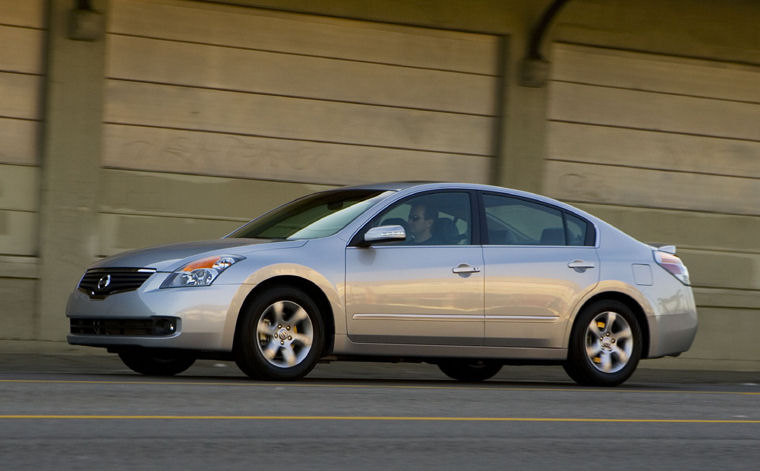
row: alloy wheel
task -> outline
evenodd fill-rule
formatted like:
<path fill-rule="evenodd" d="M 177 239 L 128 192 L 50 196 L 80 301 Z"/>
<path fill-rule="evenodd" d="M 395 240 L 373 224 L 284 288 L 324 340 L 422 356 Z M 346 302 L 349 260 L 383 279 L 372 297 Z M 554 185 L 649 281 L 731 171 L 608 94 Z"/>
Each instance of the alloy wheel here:
<path fill-rule="evenodd" d="M 595 369 L 604 373 L 615 373 L 623 369 L 628 363 L 631 357 L 634 346 L 632 330 L 625 317 L 613 311 L 604 311 L 593 317 L 586 329 L 585 337 L 586 353 L 588 359 Z"/>
<path fill-rule="evenodd" d="M 288 368 L 298 365 L 306 358 L 310 351 L 314 340 L 314 328 L 309 314 L 302 306 L 295 302 L 287 300 L 281 300 L 273 303 L 264 310 L 258 321 L 256 329 L 257 347 L 263 358 L 271 365 L 280 368 Z"/>

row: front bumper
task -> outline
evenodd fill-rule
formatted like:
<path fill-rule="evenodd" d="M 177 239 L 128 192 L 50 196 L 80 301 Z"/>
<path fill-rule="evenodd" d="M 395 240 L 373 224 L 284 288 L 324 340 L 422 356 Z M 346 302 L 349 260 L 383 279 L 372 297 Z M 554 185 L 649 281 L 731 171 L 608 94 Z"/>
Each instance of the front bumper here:
<path fill-rule="evenodd" d="M 71 333 L 67 338 L 69 344 L 104 347 L 124 347 L 169 348 L 211 351 L 231 351 L 237 314 L 244 298 L 242 285 L 214 284 L 202 287 L 160 289 L 160 286 L 170 273 L 155 273 L 137 290 L 113 294 L 101 299 L 91 297 L 85 292 L 77 288 L 70 296 L 67 304 L 66 315 L 73 321 Z M 174 329 L 150 330 L 145 326 L 164 325 L 162 319 L 173 321 Z"/>

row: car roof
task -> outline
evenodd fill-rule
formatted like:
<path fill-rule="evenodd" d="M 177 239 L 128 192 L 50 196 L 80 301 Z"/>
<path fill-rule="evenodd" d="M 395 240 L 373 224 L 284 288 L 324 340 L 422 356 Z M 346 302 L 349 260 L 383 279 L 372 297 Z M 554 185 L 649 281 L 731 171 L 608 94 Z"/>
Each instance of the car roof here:
<path fill-rule="evenodd" d="M 396 181 L 394 182 L 385 182 L 365 184 L 358 185 L 341 188 L 342 189 L 359 189 L 374 190 L 397 191 L 422 185 L 431 184 L 435 182 L 417 181 Z"/>
<path fill-rule="evenodd" d="M 410 189 L 418 190 L 455 189 L 463 189 L 498 192 L 506 192 L 518 196 L 522 196 L 542 200 L 548 202 L 564 204 L 551 198 L 542 195 L 505 187 L 474 183 L 452 182 L 417 181 L 396 181 L 392 182 L 387 182 L 364 184 L 340 188 L 340 190 L 354 190 L 358 189 L 367 190 L 400 191 Z"/>

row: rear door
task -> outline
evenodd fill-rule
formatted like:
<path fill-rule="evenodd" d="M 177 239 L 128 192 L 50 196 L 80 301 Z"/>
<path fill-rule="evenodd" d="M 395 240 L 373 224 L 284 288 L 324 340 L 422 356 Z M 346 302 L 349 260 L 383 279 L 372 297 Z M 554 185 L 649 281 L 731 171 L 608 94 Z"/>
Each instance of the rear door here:
<path fill-rule="evenodd" d="M 574 307 L 584 294 L 593 288 L 599 280 L 599 263 L 596 251 L 593 224 L 567 211 L 529 199 L 498 193 L 482 193 L 485 229 L 483 252 L 485 271 L 485 344 L 491 346 L 558 348 L 562 346 L 565 329 Z"/>

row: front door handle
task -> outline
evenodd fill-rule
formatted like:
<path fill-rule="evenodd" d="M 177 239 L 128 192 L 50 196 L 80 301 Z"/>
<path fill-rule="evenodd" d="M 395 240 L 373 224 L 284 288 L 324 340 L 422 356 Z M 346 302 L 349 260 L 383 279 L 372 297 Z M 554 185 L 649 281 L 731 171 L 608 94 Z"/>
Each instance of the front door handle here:
<path fill-rule="evenodd" d="M 452 272 L 456 274 L 464 274 L 477 273 L 481 271 L 478 267 L 474 267 L 470 265 L 466 264 L 462 263 L 464 264 L 460 264 L 456 267 L 452 268 Z"/>
<path fill-rule="evenodd" d="M 588 269 L 595 268 L 595 263 L 582 260 L 575 260 L 571 262 L 569 262 L 567 266 L 572 269 Z"/>

